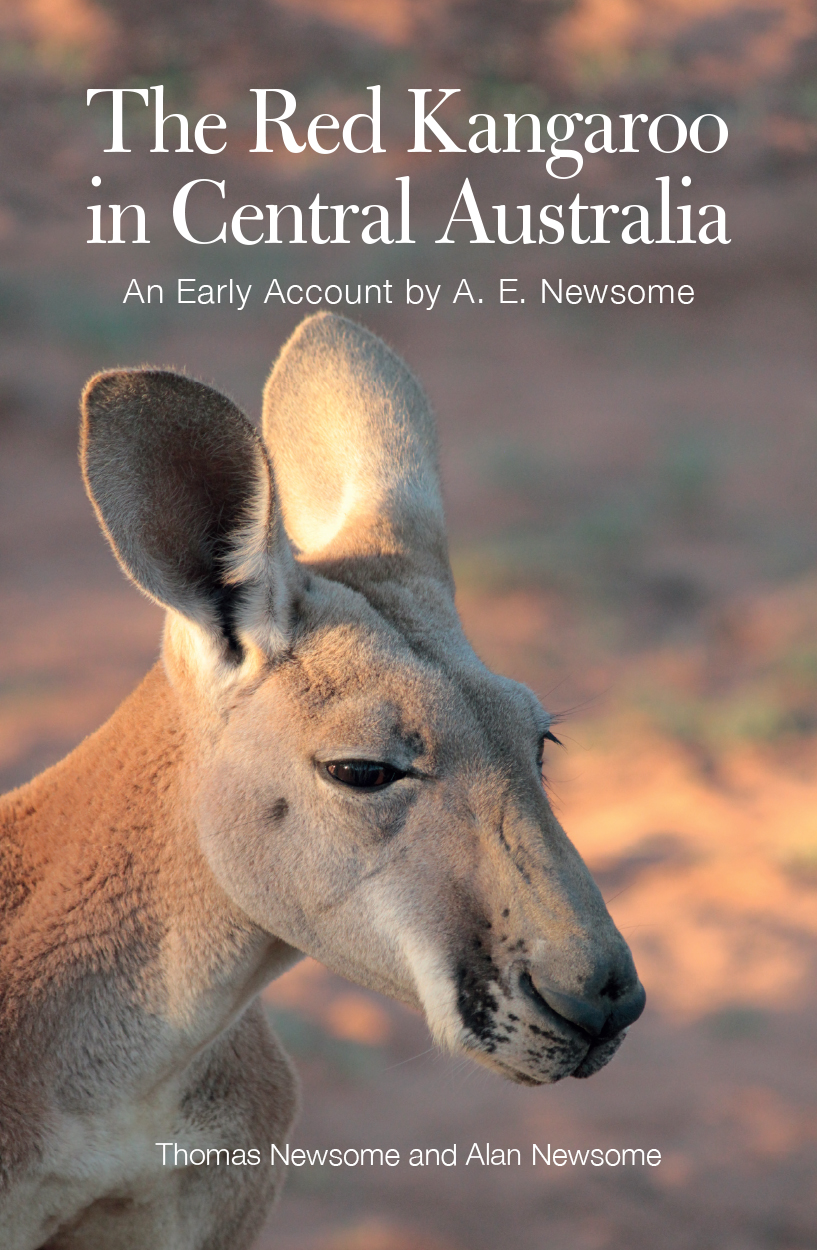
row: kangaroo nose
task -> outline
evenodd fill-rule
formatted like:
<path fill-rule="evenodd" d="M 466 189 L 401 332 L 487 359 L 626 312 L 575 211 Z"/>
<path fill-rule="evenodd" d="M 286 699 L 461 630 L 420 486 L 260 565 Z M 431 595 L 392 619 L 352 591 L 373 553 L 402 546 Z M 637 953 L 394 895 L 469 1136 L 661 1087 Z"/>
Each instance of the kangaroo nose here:
<path fill-rule="evenodd" d="M 638 980 L 634 986 L 614 999 L 603 994 L 586 999 L 558 991 L 546 986 L 535 986 L 529 974 L 524 974 L 522 980 L 523 989 L 529 998 L 538 999 L 547 1007 L 592 1037 L 608 1039 L 614 1037 L 641 1015 L 645 1007 L 646 995 L 643 987 Z"/>

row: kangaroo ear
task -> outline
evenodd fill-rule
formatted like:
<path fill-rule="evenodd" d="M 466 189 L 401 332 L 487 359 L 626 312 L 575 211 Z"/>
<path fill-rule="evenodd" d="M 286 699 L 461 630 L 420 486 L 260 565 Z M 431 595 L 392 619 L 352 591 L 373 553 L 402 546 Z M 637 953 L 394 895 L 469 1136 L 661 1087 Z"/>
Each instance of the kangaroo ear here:
<path fill-rule="evenodd" d="M 451 578 L 437 463 L 436 427 L 427 399 L 407 367 L 379 338 L 341 316 L 321 313 L 303 322 L 284 347 L 264 390 L 264 437 L 271 454 L 287 531 L 303 556 L 323 562 L 365 556 L 398 556 L 450 586 Z"/>
<path fill-rule="evenodd" d="M 248 421 L 230 401 L 211 388 L 169 371 L 136 370 L 101 373 L 90 380 L 83 393 L 80 454 L 86 487 L 107 538 L 125 571 L 151 598 L 189 618 L 234 652 L 239 650 L 242 630 L 255 635 L 254 641 L 266 648 L 280 643 L 293 560 L 274 506 L 272 477 L 264 446 Z"/>

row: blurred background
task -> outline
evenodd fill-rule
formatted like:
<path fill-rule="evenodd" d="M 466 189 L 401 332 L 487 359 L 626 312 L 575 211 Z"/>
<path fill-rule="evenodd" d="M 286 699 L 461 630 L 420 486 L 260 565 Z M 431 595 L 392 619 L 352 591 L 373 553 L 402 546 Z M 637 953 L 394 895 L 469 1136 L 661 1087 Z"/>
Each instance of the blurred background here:
<path fill-rule="evenodd" d="M 98 531 L 76 470 L 76 399 L 85 377 L 100 368 L 145 362 L 177 366 L 228 391 L 255 420 L 268 364 L 300 316 L 294 308 L 229 309 L 122 304 L 127 282 L 223 281 L 426 282 L 495 288 L 499 279 L 691 283 L 694 305 L 613 309 L 439 303 L 433 314 L 401 305 L 361 310 L 420 376 L 439 415 L 447 506 L 461 611 L 476 650 L 492 667 L 529 683 L 563 722 L 546 765 L 555 808 L 593 871 L 634 953 L 650 1002 L 614 1063 L 589 1081 L 523 1091 L 433 1051 L 422 1020 L 305 962 L 266 992 L 268 1011 L 303 1075 L 303 1112 L 293 1142 L 311 1146 L 460 1146 L 458 1169 L 295 1170 L 258 1250 L 676 1250 L 806 1250 L 817 1245 L 817 367 L 817 9 L 804 0 L 175 0 L 0 0 L 0 782 L 8 789 L 56 760 L 105 718 L 156 658 L 162 615 L 124 582 Z M 731 127 L 729 145 L 716 156 L 596 157 L 571 184 L 551 184 L 535 156 L 411 156 L 410 87 L 461 86 L 446 115 L 456 135 L 475 111 L 721 114 Z M 432 242 L 467 174 L 482 203 L 541 203 L 580 191 L 603 201 L 652 203 L 656 176 L 686 174 L 727 212 L 731 245 L 693 248 L 442 248 Z M 231 203 L 394 200 L 394 177 L 411 174 L 415 247 L 193 248 L 171 230 L 169 204 L 183 180 L 225 176 Z M 294 90 L 303 115 L 365 111 L 371 83 L 383 84 L 385 156 L 252 156 L 255 85 Z M 165 111 L 222 112 L 230 125 L 224 156 L 153 154 L 150 113 L 126 106 L 132 154 L 107 156 L 106 110 L 85 108 L 87 86 L 165 86 Z M 660 1148 L 660 1169 L 530 1169 L 530 1144 Z M 89 202 L 143 203 L 151 247 L 87 248 Z M 462 1167 L 472 1141 L 523 1148 L 522 1169 Z"/>

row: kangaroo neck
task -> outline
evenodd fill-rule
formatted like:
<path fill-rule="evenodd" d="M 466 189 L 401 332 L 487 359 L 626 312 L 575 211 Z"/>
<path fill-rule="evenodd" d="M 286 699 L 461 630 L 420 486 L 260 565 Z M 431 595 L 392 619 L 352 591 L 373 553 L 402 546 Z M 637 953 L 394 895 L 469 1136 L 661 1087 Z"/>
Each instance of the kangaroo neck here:
<path fill-rule="evenodd" d="M 257 926 L 226 896 L 201 852 L 187 797 L 198 744 L 181 703 L 159 663 L 111 718 L 63 761 L 0 801 L 0 828 L 10 838 L 19 862 L 18 879 L 2 928 L 2 939 L 21 952 L 20 976 L 31 984 L 47 985 L 69 999 L 83 993 L 80 983 L 90 965 L 105 972 L 107 992 L 119 1000 L 128 996 L 165 1023 L 166 1035 L 196 1047 L 228 1025 L 265 982 L 292 964 L 299 954 Z M 83 960 L 74 963 L 64 957 L 71 948 L 82 948 Z"/>

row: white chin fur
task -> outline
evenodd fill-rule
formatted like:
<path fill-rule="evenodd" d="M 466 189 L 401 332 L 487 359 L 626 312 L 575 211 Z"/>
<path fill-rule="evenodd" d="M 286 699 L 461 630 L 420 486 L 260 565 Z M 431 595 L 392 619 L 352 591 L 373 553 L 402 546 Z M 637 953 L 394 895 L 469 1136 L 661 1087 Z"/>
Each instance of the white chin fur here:
<path fill-rule="evenodd" d="M 464 1030 L 457 1008 L 455 986 L 443 958 L 415 934 L 404 935 L 401 943 L 404 955 L 413 975 L 418 997 L 421 1001 L 432 1036 L 440 1046 L 454 1050 L 462 1046 Z"/>

